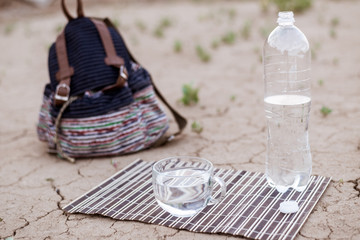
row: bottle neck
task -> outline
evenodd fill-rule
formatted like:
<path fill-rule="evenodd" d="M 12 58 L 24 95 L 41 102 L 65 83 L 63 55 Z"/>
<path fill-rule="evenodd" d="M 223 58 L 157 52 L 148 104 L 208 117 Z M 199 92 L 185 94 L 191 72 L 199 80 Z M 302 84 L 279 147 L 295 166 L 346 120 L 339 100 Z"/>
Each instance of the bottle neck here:
<path fill-rule="evenodd" d="M 277 25 L 284 27 L 294 26 L 294 23 L 292 22 L 282 22 Z"/>

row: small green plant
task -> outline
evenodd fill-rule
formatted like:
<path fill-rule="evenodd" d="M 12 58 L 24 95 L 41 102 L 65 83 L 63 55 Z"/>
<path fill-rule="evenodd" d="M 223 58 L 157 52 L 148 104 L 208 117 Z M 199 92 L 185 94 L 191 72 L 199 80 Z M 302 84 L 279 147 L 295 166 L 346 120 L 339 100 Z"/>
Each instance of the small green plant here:
<path fill-rule="evenodd" d="M 0 222 L 4 221 L 2 220 L 4 219 L 0 218 Z"/>
<path fill-rule="evenodd" d="M 318 81 L 318 85 L 321 86 L 325 85 L 324 84 L 324 83 L 323 79 L 319 79 Z"/>
<path fill-rule="evenodd" d="M 277 7 L 279 11 L 291 11 L 299 13 L 299 12 L 303 12 L 308 9 L 312 6 L 312 0 L 272 0 L 273 2 Z"/>
<path fill-rule="evenodd" d="M 323 115 L 325 117 L 329 115 L 332 111 L 333 110 L 325 106 L 323 106 L 320 111 Z"/>
<path fill-rule="evenodd" d="M 158 27 L 154 30 L 154 35 L 159 38 L 160 38 L 164 37 L 164 33 L 162 28 Z"/>
<path fill-rule="evenodd" d="M 164 36 L 164 30 L 172 25 L 172 23 L 170 19 L 165 17 L 160 20 L 160 22 L 157 27 L 156 27 L 154 31 L 154 35 L 159 38 L 165 37 Z"/>
<path fill-rule="evenodd" d="M 64 25 L 62 24 L 58 24 L 55 29 L 55 31 L 58 35 L 64 28 Z"/>
<path fill-rule="evenodd" d="M 332 28 L 329 33 L 331 38 L 334 38 L 334 40 L 337 36 L 337 34 L 334 28 Z"/>
<path fill-rule="evenodd" d="M 196 46 L 196 51 L 197 55 L 200 59 L 201 61 L 205 62 L 209 62 L 211 60 L 211 56 L 204 48 L 199 45 Z"/>
<path fill-rule="evenodd" d="M 147 28 L 144 22 L 140 20 L 137 20 L 135 23 L 136 27 L 142 32 L 146 31 Z"/>
<path fill-rule="evenodd" d="M 236 10 L 234 9 L 229 9 L 228 13 L 229 17 L 230 20 L 236 19 L 235 18 L 237 14 Z"/>
<path fill-rule="evenodd" d="M 344 182 L 345 181 L 341 178 L 340 180 L 339 178 L 339 184 L 343 184 Z"/>
<path fill-rule="evenodd" d="M 269 6 L 270 0 L 261 0 L 260 3 L 262 12 L 264 13 L 268 12 L 269 8 Z"/>
<path fill-rule="evenodd" d="M 163 28 L 167 28 L 171 26 L 172 24 L 172 22 L 169 18 L 165 17 L 163 18 L 162 18 L 160 22 L 159 27 Z"/>
<path fill-rule="evenodd" d="M 197 104 L 199 100 L 198 94 L 199 90 L 199 88 L 195 88 L 191 85 L 193 84 L 185 84 L 182 86 L 182 90 L 183 96 L 180 100 L 184 105 L 189 106 L 195 104 Z"/>
<path fill-rule="evenodd" d="M 259 47 L 255 47 L 253 50 L 256 55 L 258 55 L 258 59 L 260 63 L 261 62 L 262 64 L 263 59 L 262 52 Z"/>
<path fill-rule="evenodd" d="M 245 40 L 249 39 L 251 31 L 251 23 L 250 21 L 246 21 L 243 26 L 241 30 L 241 35 Z"/>
<path fill-rule="evenodd" d="M 236 34 L 234 32 L 230 31 L 228 32 L 224 35 L 222 37 L 222 39 L 221 37 L 223 43 L 228 44 L 232 44 L 234 43 L 236 38 Z"/>
<path fill-rule="evenodd" d="M 54 182 L 54 179 L 52 178 L 46 178 L 46 181 L 49 182 Z"/>
<path fill-rule="evenodd" d="M 339 63 L 339 59 L 335 57 L 334 59 L 333 57 L 333 62 L 332 60 L 333 65 L 337 66 Z"/>
<path fill-rule="evenodd" d="M 231 95 L 230 98 L 230 99 L 233 103 L 236 99 L 236 95 Z"/>
<path fill-rule="evenodd" d="M 319 42 L 315 42 L 314 45 L 314 49 L 319 50 L 321 47 L 321 43 Z"/>
<path fill-rule="evenodd" d="M 112 19 L 112 21 L 113 25 L 117 28 L 119 28 L 121 24 L 120 25 L 120 21 L 116 18 Z"/>
<path fill-rule="evenodd" d="M 15 24 L 14 23 L 10 23 L 7 25 L 6 26 L 4 31 L 5 35 L 9 35 L 13 32 L 15 28 Z"/>
<path fill-rule="evenodd" d="M 196 133 L 199 134 L 203 131 L 203 126 L 201 125 L 202 124 L 196 121 L 194 121 L 191 125 L 191 130 Z"/>
<path fill-rule="evenodd" d="M 216 49 L 218 48 L 220 43 L 219 40 L 215 39 L 216 40 L 213 40 L 211 44 L 211 48 Z"/>
<path fill-rule="evenodd" d="M 311 58 L 312 60 L 316 60 L 317 58 L 317 53 L 315 49 L 316 48 L 311 48 Z"/>
<path fill-rule="evenodd" d="M 199 16 L 198 19 L 200 22 L 204 21 L 213 20 L 215 17 L 214 13 L 210 12 L 209 13 L 202 15 Z"/>
<path fill-rule="evenodd" d="M 272 30 L 272 27 L 268 26 L 263 26 L 261 27 L 260 27 L 259 31 L 261 36 L 265 39 L 268 37 Z"/>
<path fill-rule="evenodd" d="M 182 51 L 182 45 L 181 41 L 177 40 L 176 40 L 174 44 L 174 48 L 173 46 L 174 52 L 178 53 Z"/>
<path fill-rule="evenodd" d="M 336 17 L 335 17 L 331 19 L 330 24 L 332 27 L 337 27 L 338 26 L 340 22 L 338 18 Z"/>

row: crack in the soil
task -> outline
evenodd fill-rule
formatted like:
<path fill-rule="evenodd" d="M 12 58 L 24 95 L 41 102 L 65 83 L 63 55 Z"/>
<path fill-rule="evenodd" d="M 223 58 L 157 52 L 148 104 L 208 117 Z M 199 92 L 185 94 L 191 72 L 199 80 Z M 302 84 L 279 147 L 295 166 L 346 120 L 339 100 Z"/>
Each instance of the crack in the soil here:
<path fill-rule="evenodd" d="M 40 165 L 40 166 L 35 168 L 22 176 L 19 177 L 15 182 L 5 185 L 0 185 L 0 187 L 11 187 L 17 184 L 22 181 L 22 180 L 30 175 L 35 172 L 42 168 L 45 165 Z"/>
<path fill-rule="evenodd" d="M 14 136 L 7 140 L 1 141 L 2 144 L 8 144 L 16 141 L 26 136 L 28 132 L 28 131 L 29 130 L 25 129 L 19 134 Z M 6 136 L 8 134 L 3 133 L 5 134 L 2 134 L 2 136 Z"/>
<path fill-rule="evenodd" d="M 113 228 L 113 226 L 116 225 L 114 224 L 118 222 L 116 221 L 115 220 L 109 228 L 114 230 L 114 233 L 112 234 L 117 234 L 117 232 L 118 232 L 116 228 Z"/>
<path fill-rule="evenodd" d="M 17 232 L 22 229 L 28 226 L 30 223 L 28 220 L 23 217 L 18 218 L 25 221 L 25 224 L 24 225 L 17 228 L 13 231 L 13 235 L 11 236 L 7 236 L 3 238 L 5 239 L 16 236 Z"/>
<path fill-rule="evenodd" d="M 254 156 L 250 157 L 249 161 L 247 162 L 250 163 L 254 163 L 253 160 L 254 158 L 260 155 L 266 151 L 266 147 L 264 146 L 263 145 L 264 149 L 252 155 Z"/>
<path fill-rule="evenodd" d="M 163 240 L 167 240 L 168 237 L 172 237 L 179 233 L 180 231 L 178 228 L 175 233 L 171 234 L 164 235 L 162 239 Z"/>
<path fill-rule="evenodd" d="M 298 234 L 304 238 L 309 239 L 310 239 L 310 238 L 306 236 L 299 231 Z"/>
<path fill-rule="evenodd" d="M 357 197 L 360 197 L 360 188 L 359 184 L 360 182 L 360 178 L 358 178 L 354 180 L 350 180 L 346 182 L 350 183 L 354 184 L 354 185 L 353 189 L 358 192 Z"/>
<path fill-rule="evenodd" d="M 333 232 L 333 230 L 329 224 L 329 219 L 326 219 L 326 223 L 328 228 L 329 228 L 330 232 L 327 237 L 327 239 L 330 239 L 330 237 Z"/>
<path fill-rule="evenodd" d="M 61 206 L 60 205 L 61 201 L 62 201 L 66 198 L 61 194 L 59 187 L 58 189 L 57 187 L 54 183 L 54 180 L 52 180 L 50 181 L 52 189 L 56 192 L 55 193 L 60 197 L 60 199 L 58 202 L 57 200 L 57 205 L 58 209 L 62 211 L 64 213 L 62 214 L 67 216 L 68 214 L 62 210 Z"/>

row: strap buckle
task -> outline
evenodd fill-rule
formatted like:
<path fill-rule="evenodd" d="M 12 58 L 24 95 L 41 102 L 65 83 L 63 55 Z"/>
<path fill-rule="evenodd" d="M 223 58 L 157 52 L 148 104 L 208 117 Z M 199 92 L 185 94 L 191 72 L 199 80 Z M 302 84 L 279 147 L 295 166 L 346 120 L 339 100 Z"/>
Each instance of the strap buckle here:
<path fill-rule="evenodd" d="M 70 88 L 67 84 L 63 83 L 61 83 L 57 85 L 54 98 L 56 106 L 64 103 L 68 101 L 69 100 L 70 92 Z M 64 93 L 63 91 L 60 92 L 61 89 L 65 89 L 65 96 L 59 93 Z"/>
<path fill-rule="evenodd" d="M 125 80 L 129 79 L 128 78 L 128 74 L 126 69 L 124 65 L 121 65 L 119 69 L 119 75 Z"/>

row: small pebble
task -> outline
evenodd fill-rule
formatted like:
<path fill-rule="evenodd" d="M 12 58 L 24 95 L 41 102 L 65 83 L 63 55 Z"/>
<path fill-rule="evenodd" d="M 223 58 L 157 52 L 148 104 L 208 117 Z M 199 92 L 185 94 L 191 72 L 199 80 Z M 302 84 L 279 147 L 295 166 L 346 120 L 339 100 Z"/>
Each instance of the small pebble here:
<path fill-rule="evenodd" d="M 298 211 L 299 209 L 298 203 L 295 201 L 285 201 L 281 203 L 280 204 L 280 209 L 279 207 L 280 212 L 284 213 L 285 214 L 290 213 L 294 213 Z"/>

